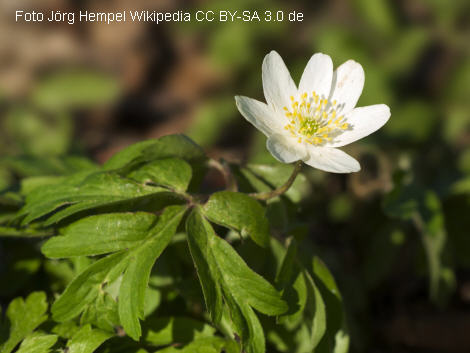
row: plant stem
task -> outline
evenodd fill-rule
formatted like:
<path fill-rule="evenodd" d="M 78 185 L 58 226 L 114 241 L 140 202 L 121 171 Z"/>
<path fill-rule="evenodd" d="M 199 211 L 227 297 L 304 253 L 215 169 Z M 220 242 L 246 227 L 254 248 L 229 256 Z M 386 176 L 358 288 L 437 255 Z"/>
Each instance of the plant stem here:
<path fill-rule="evenodd" d="M 427 260 L 428 264 L 429 280 L 429 297 L 433 302 L 437 303 L 439 298 L 439 273 L 441 264 L 438 258 L 433 255 L 433 245 L 430 240 L 430 235 L 426 233 L 426 228 L 422 216 L 418 212 L 414 212 L 412 216 L 412 220 L 419 233 L 424 247 Z"/>
<path fill-rule="evenodd" d="M 256 199 L 265 201 L 274 198 L 283 194 L 288 191 L 289 188 L 291 187 L 297 176 L 301 170 L 302 165 L 302 161 L 297 161 L 294 166 L 294 170 L 289 178 L 283 185 L 278 188 L 268 192 L 255 193 L 251 193 L 248 195 Z"/>
<path fill-rule="evenodd" d="M 223 175 L 225 182 L 227 190 L 236 192 L 238 188 L 235 180 L 232 174 L 229 166 L 227 162 L 223 160 L 219 161 L 215 159 L 210 159 L 209 162 L 209 166 L 216 169 Z"/>

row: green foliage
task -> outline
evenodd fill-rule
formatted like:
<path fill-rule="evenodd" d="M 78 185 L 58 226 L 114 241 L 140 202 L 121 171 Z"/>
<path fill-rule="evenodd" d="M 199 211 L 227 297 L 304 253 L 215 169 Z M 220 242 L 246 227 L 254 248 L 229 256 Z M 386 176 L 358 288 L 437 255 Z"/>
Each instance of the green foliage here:
<path fill-rule="evenodd" d="M 421 237 L 422 244 L 427 258 L 430 286 L 430 295 L 432 300 L 442 303 L 446 301 L 454 286 L 454 275 L 452 269 L 445 262 L 445 245 L 447 234 L 444 223 L 444 216 L 441 203 L 438 196 L 431 190 L 424 190 L 418 186 L 412 183 L 406 183 L 406 176 L 398 174 L 395 180 L 395 187 L 387 196 L 384 200 L 384 209 L 390 216 L 405 220 L 411 220 L 414 224 Z"/>
<path fill-rule="evenodd" d="M 225 241 L 217 236 L 199 209 L 194 209 L 187 221 L 187 228 L 189 245 L 193 259 L 197 268 L 199 277 L 204 294 L 205 301 L 213 321 L 219 323 L 223 314 L 222 303 L 223 299 L 228 307 L 236 331 L 242 339 L 248 353 L 263 352 L 265 347 L 263 330 L 252 308 L 257 310 L 267 315 L 279 315 L 286 311 L 287 307 L 276 290 L 264 279 L 249 268 L 230 245 Z"/>
<path fill-rule="evenodd" d="M 97 329 L 92 329 L 90 325 L 84 325 L 79 331 L 75 333 L 72 337 L 67 343 L 68 352 L 75 353 L 91 353 L 95 351 L 101 344 L 113 335 L 107 332 Z"/>
<path fill-rule="evenodd" d="M 47 319 L 46 313 L 48 306 L 45 293 L 41 292 L 34 292 L 28 296 L 25 301 L 23 298 L 17 298 L 10 303 L 6 312 L 6 316 L 5 320 L 2 324 L 2 335 L 7 339 L 0 346 L 0 352 L 5 353 L 12 352 L 16 345 L 28 336 L 42 323 Z M 25 343 L 26 345 L 31 343 Z"/>
<path fill-rule="evenodd" d="M 221 191 L 222 175 L 207 172 L 211 165 L 199 146 L 180 134 L 130 145 L 100 166 L 79 155 L 85 150 L 95 152 L 125 133 L 110 108 L 127 104 L 128 82 L 93 69 L 37 64 L 41 54 L 19 56 L 22 73 L 46 69 L 28 88 L 12 96 L 6 88 L 0 88 L 0 299 L 6 314 L 0 330 L 0 351 L 28 352 L 93 351 L 106 352 L 263 352 L 347 352 L 412 350 L 429 351 L 432 340 L 413 341 L 413 348 L 405 340 L 412 333 L 383 329 L 407 312 L 417 314 L 413 319 L 442 323 L 450 319 L 445 310 L 465 316 L 465 286 L 455 281 L 467 277 L 470 266 L 468 230 L 470 226 L 470 155 L 468 149 L 470 68 L 468 38 L 468 1 L 431 0 L 412 2 L 354 0 L 350 2 L 296 2 L 295 10 L 304 14 L 303 22 L 181 22 L 164 31 L 137 56 L 148 64 L 145 79 L 162 68 L 169 73 L 170 84 L 137 82 L 148 98 L 164 87 L 165 96 L 181 97 L 180 86 L 189 94 L 187 134 L 214 155 L 224 155 L 239 190 Z M 358 106 L 381 103 L 389 105 L 393 116 L 384 128 L 346 150 L 361 161 L 362 172 L 349 176 L 334 176 L 306 168 L 286 194 L 262 204 L 249 197 L 249 193 L 270 191 L 284 184 L 293 167 L 277 163 L 266 150 L 264 135 L 252 131 L 233 106 L 233 95 L 241 93 L 262 100 L 260 66 L 263 56 L 272 49 L 281 53 L 297 82 L 310 55 L 318 51 L 331 55 L 336 66 L 351 58 L 362 64 L 367 79 Z M 222 2 L 209 1 L 198 4 L 197 10 L 253 10 L 292 11 L 279 2 L 246 0 Z M 144 38 L 154 36 L 156 28 L 144 27 Z M 428 303 L 427 292 L 440 307 L 438 312 Z M 168 113 L 158 100 L 155 113 Z M 447 342 L 458 344 L 458 329 Z M 320 258 L 325 260 L 337 280 L 337 285 Z M 151 61 L 157 44 L 159 60 Z M 160 130 L 156 119 L 151 133 Z M 48 316 L 46 301 L 53 306 Z"/>
<path fill-rule="evenodd" d="M 42 254 L 49 259 L 44 266 L 47 273 L 55 277 L 58 294 L 53 302 L 49 320 L 45 312 L 48 306 L 35 304 L 35 310 L 21 309 L 31 315 L 42 308 L 38 319 L 28 318 L 28 326 L 21 322 L 3 329 L 10 338 L 4 342 L 9 352 L 21 341 L 23 351 L 34 345 L 46 351 L 65 343 L 70 352 L 91 352 L 102 346 L 114 351 L 115 342 L 129 336 L 128 349 L 143 350 L 141 344 L 157 347 L 163 352 L 239 352 L 241 348 L 248 353 L 266 352 L 265 320 L 275 325 L 276 320 L 290 330 L 308 329 L 308 348 L 318 346 L 328 330 L 325 324 L 327 310 L 313 275 L 295 261 L 295 256 L 290 247 L 281 270 L 273 284 L 253 269 L 236 249 L 235 240 L 250 243 L 262 252 L 270 252 L 271 237 L 266 207 L 244 192 L 220 191 L 204 196 L 186 190 L 198 190 L 200 177 L 207 168 L 207 159 L 200 148 L 183 135 L 173 135 L 138 143 L 119 152 L 101 167 L 90 165 L 67 174 L 58 172 L 54 175 L 37 175 L 23 179 L 21 193 L 15 196 L 3 195 L 3 203 L 13 207 L 13 217 L 8 225 L 0 225 L 3 236 L 15 237 L 50 236 L 41 246 Z M 271 189 L 281 184 L 278 167 L 253 165 L 249 180 L 262 190 Z M 174 312 L 166 313 L 162 301 L 171 306 L 172 297 L 182 295 L 188 300 L 181 316 L 174 316 Z M 23 315 L 10 313 L 23 299 L 14 299 L 6 315 L 12 323 Z M 32 330 L 47 319 L 46 332 Z M 211 326 L 201 311 L 203 301 L 209 314 Z M 202 294 L 193 286 L 196 273 L 199 278 Z M 183 220 L 185 220 L 185 232 L 175 236 Z M 34 264 L 33 273 L 38 270 L 41 261 L 35 260 Z M 243 179 L 243 174 L 235 167 L 233 173 Z M 164 316 L 153 316 L 154 310 L 163 312 Z M 284 246 L 278 244 L 278 252 L 285 252 Z M 30 296 L 24 305 L 32 305 Z M 166 275 L 172 280 L 158 280 Z M 217 235 L 210 221 L 217 226 Z M 233 238 L 234 231 L 242 236 Z M 300 198 L 294 193 L 289 198 Z M 186 239 L 188 247 L 182 247 Z"/>
<path fill-rule="evenodd" d="M 50 348 L 55 344 L 58 338 L 57 335 L 44 334 L 36 332 L 26 337 L 21 344 L 19 348 L 16 352 L 19 353 L 45 353 L 51 352 Z"/>
<path fill-rule="evenodd" d="M 237 231 L 243 236 L 249 235 L 254 242 L 263 247 L 267 245 L 269 241 L 269 226 L 264 214 L 264 209 L 259 203 L 250 197 L 241 193 L 222 191 L 213 194 L 204 206 L 203 211 L 206 217 L 210 220 L 214 222 Z"/>

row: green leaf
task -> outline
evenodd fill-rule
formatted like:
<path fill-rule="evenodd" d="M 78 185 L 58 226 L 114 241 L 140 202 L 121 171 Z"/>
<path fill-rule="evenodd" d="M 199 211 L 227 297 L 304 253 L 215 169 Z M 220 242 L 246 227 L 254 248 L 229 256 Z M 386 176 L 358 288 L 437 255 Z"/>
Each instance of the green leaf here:
<path fill-rule="evenodd" d="M 103 254 L 117 251 L 133 247 L 138 242 L 147 237 L 150 231 L 155 224 L 157 217 L 153 214 L 141 212 L 134 213 L 115 213 L 99 215 L 87 217 L 76 222 L 67 227 L 63 231 L 64 236 L 57 236 L 50 239 L 43 245 L 42 250 L 43 254 L 50 258 L 58 258 L 84 255 L 89 256 Z"/>
<path fill-rule="evenodd" d="M 14 227 L 0 226 L 0 237 L 41 237 L 53 235 L 51 231 L 40 230 L 30 227 L 26 227 L 18 228 Z"/>
<path fill-rule="evenodd" d="M 0 164 L 2 167 L 12 171 L 16 175 L 23 177 L 33 177 L 70 175 L 79 172 L 86 172 L 83 174 L 88 174 L 98 168 L 94 163 L 83 157 L 71 156 L 56 157 L 44 156 L 39 157 L 30 155 L 23 155 L 21 156 L 9 156 L 0 158 Z"/>
<path fill-rule="evenodd" d="M 269 242 L 269 225 L 265 213 L 265 209 L 261 206 L 259 202 L 250 197 L 245 194 L 227 191 L 223 191 L 212 194 L 208 201 L 203 208 L 204 215 L 213 222 L 240 232 L 242 236 L 248 235 L 259 245 L 265 247 Z"/>
<path fill-rule="evenodd" d="M 187 317 L 153 317 L 145 320 L 145 330 L 144 341 L 155 346 L 160 346 L 177 343 L 185 343 L 205 337 L 213 336 L 217 332 L 215 328 L 203 322 Z"/>
<path fill-rule="evenodd" d="M 346 322 L 341 295 L 335 282 L 334 278 L 326 266 L 318 257 L 314 257 L 312 267 L 312 275 L 308 282 L 313 290 L 310 294 L 310 299 L 313 293 L 316 300 L 314 309 L 316 313 L 314 319 L 312 329 L 312 337 L 316 343 L 319 339 L 317 347 L 318 352 L 346 352 L 349 344 L 349 337 L 346 331 Z M 320 332 L 325 332 L 320 341 Z M 326 331 L 324 331 L 324 326 L 326 321 Z M 324 318 L 324 312 L 326 312 L 326 320 Z M 318 300 L 322 297 L 322 301 Z"/>
<path fill-rule="evenodd" d="M 267 281 L 248 267 L 248 266 L 228 242 L 218 237 L 212 232 L 214 239 L 214 246 L 213 253 L 224 282 L 224 288 L 230 291 L 238 303 L 246 303 L 260 312 L 267 315 L 280 315 L 287 311 L 287 304 L 282 300 L 278 291 Z"/>
<path fill-rule="evenodd" d="M 141 141 L 131 145 L 114 154 L 102 167 L 106 170 L 110 170 L 122 168 L 134 160 L 143 155 L 145 150 L 149 147 L 155 144 L 157 140 L 153 139 L 151 140 Z"/>
<path fill-rule="evenodd" d="M 306 307 L 310 315 L 311 321 L 307 324 L 310 328 L 310 346 L 312 350 L 315 349 L 325 334 L 327 327 L 327 317 L 325 304 L 323 300 L 322 296 L 313 279 L 307 271 L 305 271 L 304 275 L 306 279 L 305 281 L 308 289 L 308 293 Z"/>
<path fill-rule="evenodd" d="M 66 229 L 66 236 L 73 238 L 72 247 L 78 247 L 82 245 L 81 241 L 89 242 L 89 245 L 83 244 L 86 249 L 85 253 L 101 253 L 123 249 L 121 251 L 103 258 L 97 261 L 88 267 L 73 280 L 52 307 L 53 316 L 58 321 L 65 321 L 73 318 L 85 310 L 82 322 L 91 322 L 100 327 L 107 329 L 115 326 L 113 304 L 98 317 L 100 298 L 107 299 L 101 295 L 104 286 L 114 281 L 124 271 L 119 290 L 119 302 L 118 309 L 120 321 L 128 335 L 137 340 L 141 333 L 139 318 L 144 319 L 144 311 L 145 295 L 151 269 L 155 261 L 168 244 L 186 210 L 185 206 L 171 206 L 166 208 L 157 220 L 153 215 L 142 213 L 93 216 L 73 224 Z M 48 254 L 63 256 L 79 255 L 67 247 L 67 239 L 61 239 L 54 242 L 52 238 L 45 246 L 43 251 Z M 107 314 L 111 315 L 108 320 L 102 320 Z M 88 238 L 80 240 L 81 235 Z M 98 239 L 97 245 L 92 243 Z M 93 233 L 87 235 L 88 231 Z M 105 238 L 104 242 L 100 237 Z"/>
<path fill-rule="evenodd" d="M 46 353 L 51 352 L 50 348 L 57 342 L 58 336 L 49 334 L 38 333 L 36 332 L 26 337 L 20 346 L 16 353 Z"/>
<path fill-rule="evenodd" d="M 47 315 L 46 313 L 48 306 L 45 293 L 41 292 L 32 292 L 24 301 L 21 297 L 13 300 L 8 307 L 6 314 L 6 320 L 2 326 L 9 329 L 9 338 L 0 347 L 0 353 L 8 353 L 12 351 L 18 343 L 19 343 L 37 327 L 47 319 Z"/>
<path fill-rule="evenodd" d="M 75 69 L 76 70 L 66 70 L 57 72 L 42 80 L 35 88 L 32 95 L 33 102 L 40 108 L 51 111 L 55 111 L 78 108 L 87 108 L 108 103 L 116 98 L 120 89 L 116 79 L 99 72 L 95 72 Z"/>
<path fill-rule="evenodd" d="M 170 242 L 186 210 L 185 206 L 171 206 L 166 208 L 158 220 L 158 222 L 152 230 L 150 236 L 145 239 L 141 244 L 130 252 L 128 258 L 128 266 L 124 274 L 120 288 L 119 295 L 119 316 L 124 329 L 129 336 L 136 340 L 140 337 L 141 331 L 139 320 L 144 318 L 144 305 L 145 293 L 148 283 L 151 270 L 156 260 Z"/>
<path fill-rule="evenodd" d="M 97 328 L 99 328 L 109 332 L 114 332 L 120 323 L 117 303 L 108 292 L 101 291 L 93 302 L 86 306 L 80 318 L 80 325 L 90 324 Z"/>
<path fill-rule="evenodd" d="M 46 225 L 56 222 L 77 212 L 88 209 L 134 199 L 147 195 L 156 194 L 166 190 L 161 188 L 142 185 L 130 179 L 124 178 L 115 173 L 100 172 L 91 174 L 87 173 L 79 173 L 71 176 L 57 184 L 43 186 L 33 190 L 31 194 L 27 196 L 24 208 L 20 211 L 20 215 L 26 215 L 22 223 L 25 224 L 54 211 L 60 207 L 64 208 L 49 219 Z"/>
<path fill-rule="evenodd" d="M 276 276 L 276 286 L 278 289 L 282 289 L 283 299 L 289 304 L 289 310 L 277 320 L 281 323 L 286 323 L 289 327 L 293 327 L 297 326 L 301 319 L 307 303 L 308 291 L 305 277 L 300 266 L 296 263 L 297 247 L 296 241 L 292 238 L 285 254 L 280 268 Z"/>
<path fill-rule="evenodd" d="M 195 208 L 187 220 L 188 241 L 191 253 L 196 266 L 208 309 L 214 322 L 218 324 L 222 315 L 222 297 L 227 303 L 233 323 L 249 353 L 264 352 L 264 334 L 258 319 L 251 307 L 267 315 L 278 315 L 283 313 L 287 310 L 287 306 L 273 286 L 262 277 L 250 269 L 239 255 L 227 242 L 216 235 L 208 221 L 203 217 L 199 208 Z"/>
<path fill-rule="evenodd" d="M 201 162 L 205 160 L 205 155 L 202 149 L 190 139 L 183 135 L 168 135 L 157 139 L 140 142 L 134 145 L 129 146 L 116 154 L 107 161 L 103 166 L 105 170 L 120 169 L 126 167 L 131 169 L 139 164 L 161 159 L 172 158 L 178 158 L 183 159 L 189 162 Z"/>
<path fill-rule="evenodd" d="M 110 255 L 99 260 L 89 266 L 74 279 L 67 287 L 60 297 L 56 300 L 52 306 L 52 312 L 54 320 L 61 322 L 73 319 L 83 311 L 87 305 L 95 300 L 105 284 L 113 281 L 122 271 L 126 265 L 125 260 L 128 254 L 126 250 Z"/>
<path fill-rule="evenodd" d="M 90 325 L 84 325 L 67 343 L 68 353 L 91 353 L 95 351 L 102 343 L 114 335 L 110 333 L 99 329 L 92 329 Z"/>
<path fill-rule="evenodd" d="M 151 162 L 132 172 L 127 176 L 143 184 L 153 184 L 160 185 L 176 189 L 176 190 L 185 191 L 188 186 L 192 176 L 192 172 L 191 167 L 188 163 L 181 159 L 173 158 L 168 158 Z"/>
<path fill-rule="evenodd" d="M 215 235 L 212 236 L 213 230 L 209 223 L 202 218 L 199 209 L 191 213 L 186 222 L 186 230 L 188 234 L 188 242 L 191 254 L 197 270 L 207 308 L 213 322 L 217 325 L 220 321 L 222 316 L 222 291 L 218 282 L 220 274 L 217 270 L 217 263 L 212 252 L 214 243 Z"/>
<path fill-rule="evenodd" d="M 51 332 L 61 337 L 61 338 L 70 339 L 80 330 L 80 327 L 74 322 L 76 321 L 69 321 L 62 323 L 58 323 L 52 327 Z"/>

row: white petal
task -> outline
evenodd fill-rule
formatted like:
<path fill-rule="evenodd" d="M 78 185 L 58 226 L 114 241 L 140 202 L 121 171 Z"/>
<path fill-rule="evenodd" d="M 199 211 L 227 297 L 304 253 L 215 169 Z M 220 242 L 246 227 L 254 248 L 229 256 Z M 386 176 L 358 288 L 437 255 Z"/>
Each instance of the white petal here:
<path fill-rule="evenodd" d="M 332 87 L 331 88 L 329 101 L 333 101 L 336 100 L 339 107 L 340 113 L 345 114 L 354 108 L 362 92 L 365 78 L 362 66 L 358 63 L 352 60 L 348 60 L 348 61 L 339 66 L 333 75 Z"/>
<path fill-rule="evenodd" d="M 277 131 L 278 133 L 283 127 L 282 122 L 280 118 L 279 114 L 275 113 L 269 106 L 264 103 L 248 97 L 240 96 L 235 97 L 237 107 L 244 118 L 247 120 L 264 134 L 268 137 Z"/>
<path fill-rule="evenodd" d="M 274 157 L 279 161 L 283 163 L 291 163 L 296 161 L 305 159 L 307 155 L 306 147 L 304 143 L 298 143 L 295 138 L 288 136 L 280 134 L 276 134 L 269 137 L 267 141 L 267 148 Z"/>
<path fill-rule="evenodd" d="M 328 172 L 339 173 L 345 173 L 356 172 L 360 170 L 360 165 L 357 160 L 356 160 L 344 152 L 338 149 L 326 147 L 307 146 L 307 150 L 309 154 L 308 159 L 304 160 L 305 163 L 315 168 L 323 170 Z"/>
<path fill-rule="evenodd" d="M 383 126 L 388 120 L 390 116 L 390 110 L 388 106 L 384 104 L 377 104 L 379 105 L 374 105 L 356 108 L 347 114 L 345 116 L 346 121 L 350 126 L 350 130 L 346 130 L 335 138 L 328 146 L 333 147 L 340 147 L 346 145 L 364 137 L 374 132 Z"/>
<path fill-rule="evenodd" d="M 314 90 L 322 98 L 328 98 L 331 88 L 333 73 L 333 64 L 331 58 L 327 55 L 321 53 L 317 53 L 312 56 L 306 66 L 301 78 L 299 85 L 299 93 L 301 94 L 305 92 L 310 96 Z"/>
<path fill-rule="evenodd" d="M 262 77 L 264 93 L 267 103 L 276 111 L 281 112 L 284 106 L 290 106 L 290 96 L 297 96 L 297 88 L 285 64 L 279 54 L 274 51 L 272 51 L 265 56 L 262 67 Z"/>

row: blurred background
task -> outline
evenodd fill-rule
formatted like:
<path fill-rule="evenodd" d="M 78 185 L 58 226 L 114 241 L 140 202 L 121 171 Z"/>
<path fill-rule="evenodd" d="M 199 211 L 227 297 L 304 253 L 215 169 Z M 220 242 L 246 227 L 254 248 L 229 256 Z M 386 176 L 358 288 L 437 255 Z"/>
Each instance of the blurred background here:
<path fill-rule="evenodd" d="M 185 133 L 205 148 L 209 155 L 236 163 L 275 163 L 265 148 L 265 137 L 242 118 L 233 102 L 237 93 L 262 100 L 261 62 L 270 49 L 280 52 L 297 83 L 310 55 L 320 51 L 330 55 L 336 67 L 350 58 L 362 63 L 367 78 L 359 106 L 382 103 L 391 106 L 391 120 L 378 132 L 344 149 L 362 162 L 362 172 L 349 175 L 335 175 L 305 168 L 305 177 L 290 197 L 301 204 L 289 211 L 270 208 L 276 230 L 302 232 L 311 245 L 304 251 L 319 254 L 333 270 L 346 305 L 353 352 L 470 352 L 470 147 L 470 2 L 463 0 L 382 0 L 280 1 L 254 0 L 206 1 L 138 0 L 132 1 L 0 0 L 0 190 L 6 190 L 21 177 L 67 172 L 70 158 L 84 155 L 99 164 L 130 143 L 174 133 Z M 94 11 L 145 10 L 158 11 L 235 10 L 303 12 L 303 22 L 222 22 L 111 23 L 15 23 L 16 9 L 43 11 Z M 7 278 L 0 279 L 0 296 L 4 299 L 23 294 L 24 281 L 6 287 Z M 40 269 L 23 254 L 22 270 L 32 276 Z M 224 183 L 214 175 L 212 183 Z"/>

